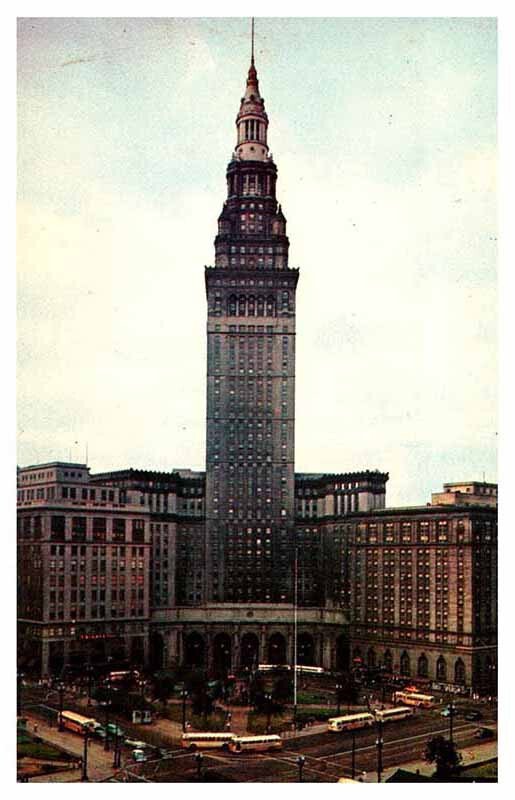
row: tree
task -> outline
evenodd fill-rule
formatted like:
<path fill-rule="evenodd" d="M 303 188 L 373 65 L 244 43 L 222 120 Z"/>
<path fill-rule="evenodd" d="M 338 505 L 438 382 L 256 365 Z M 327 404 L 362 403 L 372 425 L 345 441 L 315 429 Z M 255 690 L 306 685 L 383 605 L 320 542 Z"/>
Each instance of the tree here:
<path fill-rule="evenodd" d="M 186 682 L 187 689 L 191 698 L 193 714 L 198 715 L 202 715 L 206 716 L 212 712 L 213 708 L 213 698 L 208 688 L 208 684 L 206 676 L 202 671 L 195 671 L 190 674 Z"/>
<path fill-rule="evenodd" d="M 425 760 L 429 763 L 435 763 L 436 767 L 435 776 L 440 779 L 445 779 L 452 775 L 460 764 L 462 760 L 461 754 L 457 752 L 455 744 L 441 735 L 428 739 L 425 752 Z"/>
<path fill-rule="evenodd" d="M 174 679 L 171 675 L 161 675 L 157 674 L 154 679 L 154 696 L 165 704 L 172 694 L 175 686 L 176 681 Z"/>

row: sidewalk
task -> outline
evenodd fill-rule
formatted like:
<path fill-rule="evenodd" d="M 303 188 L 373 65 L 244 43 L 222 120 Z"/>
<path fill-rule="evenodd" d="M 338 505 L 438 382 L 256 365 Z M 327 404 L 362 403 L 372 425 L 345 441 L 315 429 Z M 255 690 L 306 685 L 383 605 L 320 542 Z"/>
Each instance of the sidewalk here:
<path fill-rule="evenodd" d="M 46 742 L 57 745 L 82 759 L 84 743 L 82 737 L 66 731 L 60 732 L 45 721 L 29 713 L 23 713 L 27 720 L 29 732 L 34 732 L 34 725 L 37 725 L 37 735 Z M 102 780 L 112 775 L 115 771 L 112 766 L 113 758 L 113 751 L 105 752 L 102 744 L 90 739 L 88 747 L 88 775 L 91 780 Z M 63 782 L 80 781 L 81 770 L 59 774 L 38 777 L 31 779 L 31 782 L 50 782 L 59 781 Z"/>
<path fill-rule="evenodd" d="M 497 741 L 490 741 L 480 744 L 476 744 L 470 745 L 460 750 L 463 760 L 461 766 L 470 766 L 475 763 L 479 763 L 497 757 Z M 418 760 L 400 764 L 386 769 L 383 771 L 383 782 L 390 778 L 399 768 L 413 773 L 418 773 L 422 775 L 431 776 L 435 770 L 434 764 L 430 764 L 422 760 Z M 376 782 L 377 777 L 375 773 L 371 772 L 366 775 L 365 782 Z"/>

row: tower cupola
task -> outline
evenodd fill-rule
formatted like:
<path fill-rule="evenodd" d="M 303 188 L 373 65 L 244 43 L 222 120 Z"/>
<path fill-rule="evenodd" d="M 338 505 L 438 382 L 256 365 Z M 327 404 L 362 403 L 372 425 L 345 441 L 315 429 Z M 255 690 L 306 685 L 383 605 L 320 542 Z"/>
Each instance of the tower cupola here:
<path fill-rule="evenodd" d="M 254 40 L 252 34 L 252 48 L 251 61 L 246 84 L 246 90 L 241 102 L 239 111 L 236 119 L 237 135 L 237 143 L 234 155 L 237 160 L 264 161 L 269 159 L 267 140 L 268 119 L 264 106 L 264 99 L 260 96 L 258 79 L 254 61 Z"/>

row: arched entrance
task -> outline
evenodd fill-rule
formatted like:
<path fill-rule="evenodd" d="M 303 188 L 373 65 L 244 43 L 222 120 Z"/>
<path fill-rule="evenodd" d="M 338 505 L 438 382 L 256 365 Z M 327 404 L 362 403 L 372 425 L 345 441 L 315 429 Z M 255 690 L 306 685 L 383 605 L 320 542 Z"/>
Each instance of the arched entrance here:
<path fill-rule="evenodd" d="M 297 664 L 302 665 L 311 666 L 315 665 L 315 646 L 313 638 L 309 633 L 302 633 L 298 636 L 297 645 Z"/>
<path fill-rule="evenodd" d="M 184 662 L 186 666 L 197 668 L 203 667 L 205 659 L 205 646 L 203 637 L 198 632 L 193 632 L 185 636 L 184 643 Z"/>
<path fill-rule="evenodd" d="M 442 656 L 440 656 L 437 661 L 436 668 L 436 674 L 437 680 L 443 681 L 447 681 L 447 666 L 445 658 Z"/>
<path fill-rule="evenodd" d="M 454 682 L 459 685 L 464 685 L 466 682 L 466 676 L 465 667 L 464 663 L 461 658 L 458 658 L 455 663 L 454 676 Z"/>
<path fill-rule="evenodd" d="M 408 654 L 405 650 L 401 655 L 400 660 L 400 674 L 404 676 L 411 676 L 410 659 Z"/>
<path fill-rule="evenodd" d="M 286 641 L 283 635 L 279 633 L 275 633 L 270 638 L 268 642 L 268 663 L 273 664 L 287 664 L 286 651 Z"/>
<path fill-rule="evenodd" d="M 350 650 L 349 641 L 345 635 L 339 635 L 336 640 L 336 670 L 344 672 L 349 670 Z"/>
<path fill-rule="evenodd" d="M 424 678 L 428 676 L 428 660 L 424 653 L 419 657 L 418 662 L 417 671 L 417 675 Z"/>
<path fill-rule="evenodd" d="M 240 646 L 240 658 L 241 666 L 250 669 L 256 669 L 259 662 L 259 641 L 257 636 L 252 633 L 247 633 L 242 636 Z"/>
<path fill-rule="evenodd" d="M 165 646 L 163 636 L 157 632 L 153 632 L 150 637 L 150 663 L 153 670 L 161 670 L 164 666 L 164 654 Z"/>
<path fill-rule="evenodd" d="M 367 654 L 367 666 L 371 668 L 375 668 L 376 664 L 376 656 L 375 651 L 373 648 L 369 648 Z"/>
<path fill-rule="evenodd" d="M 213 653 L 215 671 L 224 675 L 231 671 L 231 639 L 229 635 L 225 633 L 219 633 L 214 637 Z"/>

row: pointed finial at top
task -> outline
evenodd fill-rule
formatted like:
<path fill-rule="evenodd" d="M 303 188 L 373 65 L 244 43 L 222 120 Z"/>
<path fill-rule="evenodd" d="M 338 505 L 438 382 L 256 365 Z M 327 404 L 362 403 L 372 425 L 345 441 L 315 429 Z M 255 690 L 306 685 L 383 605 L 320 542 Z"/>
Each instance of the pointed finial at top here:
<path fill-rule="evenodd" d="M 254 17 L 252 17 L 251 20 L 251 64 L 254 65 Z"/>

